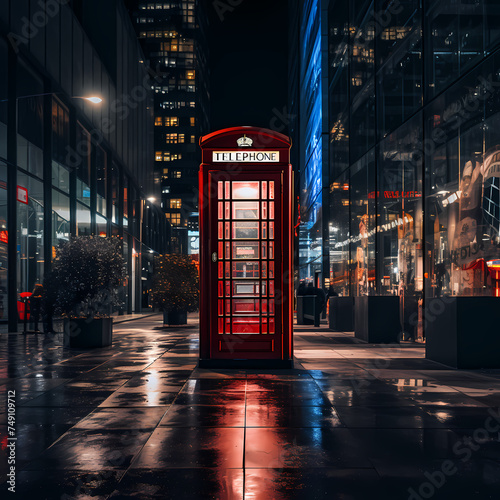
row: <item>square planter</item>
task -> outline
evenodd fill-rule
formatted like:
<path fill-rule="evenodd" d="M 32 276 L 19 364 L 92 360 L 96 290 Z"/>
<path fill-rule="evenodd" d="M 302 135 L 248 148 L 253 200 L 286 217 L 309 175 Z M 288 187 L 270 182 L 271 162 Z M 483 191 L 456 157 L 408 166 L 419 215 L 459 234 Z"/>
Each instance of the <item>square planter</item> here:
<path fill-rule="evenodd" d="M 64 319 L 64 343 L 65 347 L 78 348 L 91 348 L 106 347 L 112 345 L 112 336 L 113 318 L 102 318 L 89 320 L 82 318 L 76 319 Z"/>
<path fill-rule="evenodd" d="M 398 343 L 401 331 L 400 320 L 399 296 L 394 296 L 356 296 L 354 302 L 354 325 L 355 337 L 370 343 Z"/>
<path fill-rule="evenodd" d="M 455 368 L 466 369 L 493 368 L 500 368 L 500 338 L 498 325 L 500 324 L 500 298 L 494 297 L 442 297 L 426 300 L 424 311 L 424 330 L 426 337 L 426 358 Z"/>
<path fill-rule="evenodd" d="M 317 306 L 317 295 L 298 295 L 297 298 L 297 325 L 313 325 L 316 327 L 320 327 L 320 312 Z"/>
<path fill-rule="evenodd" d="M 329 298 L 329 329 L 336 331 L 354 331 L 354 297 L 341 297 L 337 296 Z"/>
<path fill-rule="evenodd" d="M 172 312 L 163 312 L 163 324 L 166 325 L 187 325 L 187 311 L 174 311 Z"/>

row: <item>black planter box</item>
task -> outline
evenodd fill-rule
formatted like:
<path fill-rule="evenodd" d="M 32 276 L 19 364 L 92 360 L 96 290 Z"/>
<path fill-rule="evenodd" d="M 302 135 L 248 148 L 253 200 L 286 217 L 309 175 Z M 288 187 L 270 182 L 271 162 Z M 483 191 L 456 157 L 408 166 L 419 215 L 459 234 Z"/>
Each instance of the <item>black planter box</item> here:
<path fill-rule="evenodd" d="M 113 318 L 85 319 L 64 319 L 64 343 L 65 347 L 78 348 L 91 348 L 106 347 L 112 345 L 112 336 Z"/>
<path fill-rule="evenodd" d="M 163 321 L 164 325 L 183 325 L 187 324 L 187 311 L 174 311 L 172 312 L 163 312 Z"/>
<path fill-rule="evenodd" d="M 354 325 L 355 337 L 370 343 L 392 343 L 399 342 L 401 328 L 400 323 L 399 296 L 394 296 L 361 296 L 355 297 L 354 304 Z"/>
<path fill-rule="evenodd" d="M 354 297 L 342 297 L 336 296 L 329 299 L 329 329 L 336 331 L 354 331 Z"/>
<path fill-rule="evenodd" d="M 298 295 L 297 298 L 297 325 L 313 325 L 316 327 L 320 327 L 320 311 L 317 305 L 317 295 Z"/>
<path fill-rule="evenodd" d="M 466 369 L 493 368 L 500 368 L 500 337 L 499 333 L 500 317 L 500 298 L 494 297 L 442 297 L 426 300 L 425 304 L 424 327 L 426 338 L 426 358 L 455 368 Z"/>

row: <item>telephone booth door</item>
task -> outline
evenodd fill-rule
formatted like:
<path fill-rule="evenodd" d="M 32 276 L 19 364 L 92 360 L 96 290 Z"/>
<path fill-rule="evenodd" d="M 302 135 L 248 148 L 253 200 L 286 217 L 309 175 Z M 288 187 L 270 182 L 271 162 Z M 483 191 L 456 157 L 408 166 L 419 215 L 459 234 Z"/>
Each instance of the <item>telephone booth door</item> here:
<path fill-rule="evenodd" d="M 291 317 L 290 310 L 290 283 L 291 243 L 288 237 L 291 226 L 285 228 L 283 223 L 289 219 L 289 199 L 282 194 L 290 189 L 289 178 L 285 175 L 282 167 L 264 168 L 260 165 L 247 164 L 244 168 L 234 169 L 214 168 L 209 165 L 202 165 L 206 172 L 205 187 L 209 196 L 205 204 L 205 214 L 200 219 L 206 226 L 201 228 L 203 249 L 201 263 L 202 285 L 202 298 L 200 342 L 202 360 L 233 360 L 232 366 L 244 366 L 243 360 L 262 361 L 267 359 L 267 366 L 278 366 L 285 359 L 290 366 Z M 200 359 L 200 366 L 217 365 L 213 363 L 203 363 Z"/>

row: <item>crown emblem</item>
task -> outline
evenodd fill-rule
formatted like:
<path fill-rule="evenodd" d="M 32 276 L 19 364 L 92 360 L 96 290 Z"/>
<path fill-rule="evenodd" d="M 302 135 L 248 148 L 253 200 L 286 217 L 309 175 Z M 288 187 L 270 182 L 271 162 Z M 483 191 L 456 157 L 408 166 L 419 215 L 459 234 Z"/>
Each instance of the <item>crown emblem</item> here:
<path fill-rule="evenodd" d="M 246 134 L 242 137 L 240 137 L 237 141 L 238 146 L 241 147 L 251 147 L 253 143 L 253 141 L 252 139 L 247 137 Z"/>

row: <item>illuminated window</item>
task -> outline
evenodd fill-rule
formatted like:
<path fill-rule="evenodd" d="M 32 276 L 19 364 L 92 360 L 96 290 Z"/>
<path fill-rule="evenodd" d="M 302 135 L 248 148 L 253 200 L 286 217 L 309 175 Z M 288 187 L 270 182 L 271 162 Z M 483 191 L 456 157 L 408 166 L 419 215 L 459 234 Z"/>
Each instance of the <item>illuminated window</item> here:
<path fill-rule="evenodd" d="M 180 225 L 181 223 L 180 213 L 172 213 L 170 219 L 169 219 L 171 224 L 174 225 Z"/>
<path fill-rule="evenodd" d="M 195 103 L 194 101 L 190 101 L 189 104 L 190 107 L 195 108 Z"/>
<path fill-rule="evenodd" d="M 195 117 L 190 117 L 190 125 L 194 127 L 195 125 Z"/>
<path fill-rule="evenodd" d="M 187 71 L 186 78 L 190 80 L 196 79 L 195 78 L 195 71 L 193 70 L 189 71 Z"/>
<path fill-rule="evenodd" d="M 195 135 L 191 135 L 190 138 L 190 142 L 191 144 L 195 144 Z"/>
<path fill-rule="evenodd" d="M 174 209 L 181 209 L 182 201 L 181 199 L 170 199 L 169 204 L 169 208 Z"/>
<path fill-rule="evenodd" d="M 181 178 L 181 171 L 173 171 L 171 177 L 174 178 L 178 179 Z"/>
<path fill-rule="evenodd" d="M 164 178 L 165 177 L 169 178 L 168 177 L 169 170 L 168 168 L 164 168 L 163 171 Z"/>
<path fill-rule="evenodd" d="M 165 117 L 165 126 L 178 126 L 178 117 Z"/>
<path fill-rule="evenodd" d="M 155 126 L 162 126 L 162 117 L 155 117 Z"/>
<path fill-rule="evenodd" d="M 185 141 L 185 134 L 178 134 L 178 142 L 180 143 L 184 143 Z"/>
<path fill-rule="evenodd" d="M 155 154 L 155 161 L 162 161 L 162 153 L 161 151 L 157 151 Z"/>
<path fill-rule="evenodd" d="M 168 133 L 170 134 L 166 134 L 166 143 L 169 144 L 174 144 L 178 143 L 178 134 L 176 133 Z"/>

